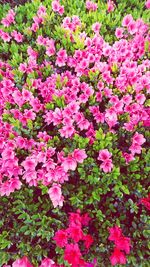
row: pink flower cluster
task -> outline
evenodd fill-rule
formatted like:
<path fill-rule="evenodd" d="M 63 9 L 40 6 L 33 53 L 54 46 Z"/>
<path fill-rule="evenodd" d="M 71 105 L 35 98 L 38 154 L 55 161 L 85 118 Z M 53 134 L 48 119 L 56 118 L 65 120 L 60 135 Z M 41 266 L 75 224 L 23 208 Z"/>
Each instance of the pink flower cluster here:
<path fill-rule="evenodd" d="M 26 256 L 25 256 L 21 258 L 16 260 L 12 265 L 12 267 L 30 267 L 34 267 L 30 262 Z M 44 258 L 39 266 L 40 267 L 63 267 L 63 265 L 54 264 L 56 263 L 52 260 L 48 258 L 45 258 L 45 260 Z M 11 267 L 10 265 L 3 265 L 3 267 Z"/>
<path fill-rule="evenodd" d="M 69 225 L 67 229 L 59 230 L 55 233 L 54 239 L 56 243 L 57 247 L 64 248 L 64 260 L 66 260 L 72 267 L 76 267 L 80 266 L 84 267 L 92 266 L 96 266 L 96 261 L 95 261 L 91 264 L 86 263 L 82 257 L 82 255 L 78 243 L 82 241 L 83 243 L 88 252 L 88 250 L 93 242 L 93 239 L 91 235 L 83 233 L 82 227 L 87 226 L 90 220 L 90 217 L 88 217 L 88 214 L 81 215 L 79 210 L 77 213 L 70 213 L 69 221 Z"/>
<path fill-rule="evenodd" d="M 59 0 L 54 0 L 56 1 L 52 1 L 52 7 L 53 11 L 58 13 L 60 13 L 58 14 L 62 16 L 64 12 L 64 6 L 61 6 Z"/>
<path fill-rule="evenodd" d="M 12 10 L 14 9 L 10 9 L 7 14 L 6 17 L 1 20 L 1 23 L 5 26 L 3 27 L 8 27 L 13 23 L 15 23 L 15 17 L 16 13 Z"/>
<path fill-rule="evenodd" d="M 88 9 L 90 11 L 96 11 L 98 7 L 99 6 L 95 3 L 91 1 L 87 0 L 86 3 L 86 9 Z"/>
<path fill-rule="evenodd" d="M 102 165 L 101 163 L 100 167 L 105 173 L 111 172 L 111 171 L 113 167 L 111 156 L 113 155 L 107 150 L 109 149 L 102 149 L 104 150 L 100 150 L 99 153 L 98 160 L 102 161 Z"/>
<path fill-rule="evenodd" d="M 146 141 L 146 140 L 143 135 L 138 133 L 139 132 L 136 132 L 133 137 L 132 140 L 132 144 L 129 149 L 130 150 L 132 155 L 134 156 L 136 154 L 141 154 L 142 147 L 141 147 Z"/>
<path fill-rule="evenodd" d="M 36 32 L 39 28 L 41 23 L 42 25 L 45 19 L 46 13 L 46 7 L 42 5 L 41 4 L 37 12 L 37 15 L 33 17 L 33 21 L 34 21 L 31 26 L 31 27 L 28 28 L 28 30 L 30 30 L 34 32 Z"/>
<path fill-rule="evenodd" d="M 72 17 L 65 17 L 63 20 L 62 27 L 67 30 L 71 30 L 69 31 L 73 32 L 78 28 L 76 27 L 80 27 L 81 26 L 81 22 L 78 16 L 73 15 Z"/>
<path fill-rule="evenodd" d="M 110 258 L 111 263 L 113 266 L 117 264 L 126 264 L 126 258 L 125 253 L 128 254 L 130 253 L 130 249 L 131 245 L 130 242 L 130 238 L 126 237 L 122 234 L 122 229 L 117 226 L 115 226 L 111 228 L 110 227 L 109 232 L 110 234 L 108 239 L 114 242 L 115 246 L 114 250 Z"/>

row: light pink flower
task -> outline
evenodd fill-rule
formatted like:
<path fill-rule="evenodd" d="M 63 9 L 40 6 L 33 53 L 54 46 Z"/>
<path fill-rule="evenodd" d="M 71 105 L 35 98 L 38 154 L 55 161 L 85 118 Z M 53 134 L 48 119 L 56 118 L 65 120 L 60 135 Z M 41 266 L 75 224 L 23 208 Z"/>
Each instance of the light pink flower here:
<path fill-rule="evenodd" d="M 96 11 L 98 7 L 99 6 L 95 3 L 91 1 L 89 1 L 87 0 L 86 3 L 86 9 L 88 9 L 90 11 Z"/>
<path fill-rule="evenodd" d="M 82 163 L 83 163 L 84 159 L 87 158 L 87 155 L 84 149 L 80 150 L 81 149 L 75 149 L 73 153 L 72 154 L 73 157 L 77 162 Z"/>
<path fill-rule="evenodd" d="M 74 170 L 76 169 L 77 165 L 77 163 L 75 159 L 70 155 L 71 156 L 69 156 L 66 158 L 64 160 L 62 164 L 63 167 L 66 172 L 69 170 L 75 171 Z"/>
<path fill-rule="evenodd" d="M 31 264 L 26 256 L 22 257 L 24 258 L 18 259 L 12 264 L 12 267 L 33 267 L 33 265 Z"/>
<path fill-rule="evenodd" d="M 21 163 L 23 164 L 21 164 L 24 168 L 26 171 L 34 171 L 36 166 L 36 164 L 35 160 L 28 157 L 29 158 L 25 158 L 27 159 Z"/>
<path fill-rule="evenodd" d="M 129 152 L 130 150 L 133 155 L 137 154 L 141 154 L 142 149 L 141 145 L 140 145 L 137 143 L 133 143 L 129 148 Z"/>
<path fill-rule="evenodd" d="M 52 186 L 48 191 L 49 196 L 53 204 L 54 208 L 56 208 L 58 206 L 62 207 L 63 205 L 63 201 L 64 199 L 62 195 L 61 186 L 60 184 L 53 184 Z"/>
<path fill-rule="evenodd" d="M 125 152 L 126 153 L 122 153 L 122 154 L 125 159 L 127 165 L 129 162 L 134 160 L 135 159 L 133 155 Z"/>
<path fill-rule="evenodd" d="M 131 14 L 126 15 L 123 19 L 122 24 L 123 27 L 127 27 L 132 21 L 133 23 L 133 18 Z"/>
<path fill-rule="evenodd" d="M 101 169 L 106 173 L 111 172 L 111 171 L 113 167 L 112 160 L 108 159 L 109 160 L 105 160 L 100 166 Z"/>
<path fill-rule="evenodd" d="M 146 142 L 146 140 L 143 135 L 138 133 L 139 132 L 136 132 L 133 137 L 133 139 L 132 137 L 133 143 L 138 143 L 136 144 L 141 145 Z"/>
<path fill-rule="evenodd" d="M 46 259 L 43 259 L 39 267 L 53 267 L 55 263 L 54 261 L 48 258 L 44 258 Z"/>

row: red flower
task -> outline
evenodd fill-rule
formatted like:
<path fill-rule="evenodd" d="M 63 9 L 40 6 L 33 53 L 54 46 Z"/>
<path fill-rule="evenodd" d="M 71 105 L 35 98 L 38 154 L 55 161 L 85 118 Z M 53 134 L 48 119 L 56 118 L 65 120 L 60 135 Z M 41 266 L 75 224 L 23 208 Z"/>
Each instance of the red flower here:
<path fill-rule="evenodd" d="M 85 215 L 84 213 L 81 217 L 83 227 L 84 226 L 88 226 L 89 222 L 91 219 L 87 213 Z"/>
<path fill-rule="evenodd" d="M 72 225 L 73 224 L 74 225 L 75 224 L 81 226 L 81 217 L 79 213 L 70 213 L 69 220 L 69 224 Z"/>
<path fill-rule="evenodd" d="M 74 265 L 72 266 L 78 266 L 78 265 L 80 261 L 81 253 L 79 248 L 77 244 L 68 244 L 65 249 L 64 254 L 64 260 L 69 261 L 67 262 Z"/>
<path fill-rule="evenodd" d="M 113 266 L 117 264 L 126 264 L 126 258 L 124 253 L 122 252 L 117 248 L 115 248 L 113 253 L 110 258 L 111 263 Z"/>
<path fill-rule="evenodd" d="M 147 198 L 142 198 L 140 201 L 140 203 L 144 205 L 149 211 L 150 209 L 150 193 Z"/>
<path fill-rule="evenodd" d="M 115 226 L 110 228 L 109 229 L 110 234 L 108 238 L 108 239 L 112 241 L 116 241 L 117 240 L 122 236 L 122 232 L 121 228 L 117 227 L 119 226 Z"/>
<path fill-rule="evenodd" d="M 66 246 L 68 242 L 67 243 L 68 239 L 67 232 L 64 230 L 58 230 L 55 234 L 54 238 L 53 238 L 55 241 L 57 246 L 62 247 Z"/>
<path fill-rule="evenodd" d="M 89 249 L 94 240 L 93 240 L 92 236 L 88 234 L 89 235 L 85 235 L 84 238 L 84 243 L 86 248 Z"/>
<path fill-rule="evenodd" d="M 75 225 L 71 225 L 68 229 L 69 230 L 67 230 L 70 236 L 75 242 L 79 242 L 83 237 L 83 233 L 81 227 L 80 226 L 73 224 Z"/>
<path fill-rule="evenodd" d="M 116 239 L 115 244 L 117 248 L 126 252 L 126 254 L 129 254 L 130 252 L 130 246 L 131 246 L 130 242 L 130 238 L 122 236 L 123 237 L 120 237 L 117 241 Z"/>

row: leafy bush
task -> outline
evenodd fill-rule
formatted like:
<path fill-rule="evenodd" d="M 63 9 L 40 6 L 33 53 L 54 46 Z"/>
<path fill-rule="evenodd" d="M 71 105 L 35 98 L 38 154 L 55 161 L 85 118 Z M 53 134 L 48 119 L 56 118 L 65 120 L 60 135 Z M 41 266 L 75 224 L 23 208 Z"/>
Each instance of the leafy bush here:
<path fill-rule="evenodd" d="M 124 236 L 131 240 L 131 250 L 127 258 L 127 266 L 149 266 L 148 221 L 149 223 L 148 211 L 150 207 L 148 194 L 150 162 L 150 135 L 149 131 L 150 107 L 149 95 L 150 91 L 150 44 L 148 24 L 149 13 L 144 1 L 115 1 L 110 11 L 106 1 L 99 1 L 94 7 L 95 11 L 89 10 L 88 4 L 84 1 L 59 1 L 36 0 L 9 11 L 9 5 L 1 5 L 0 12 L 1 28 L 0 33 L 0 52 L 1 56 L 0 67 L 0 167 L 1 171 L 0 176 L 0 223 L 1 227 L 0 240 L 0 267 L 7 263 L 11 264 L 19 258 L 27 256 L 34 266 L 38 266 L 44 257 L 48 257 L 61 264 L 68 266 L 67 262 L 63 260 L 63 251 L 57 247 L 53 239 L 56 231 L 68 228 L 67 219 L 70 213 L 80 210 L 84 213 L 88 213 L 91 218 L 87 231 L 94 241 L 92 245 L 84 256 L 87 266 L 111 266 L 110 261 L 114 246 L 109 238 L 109 232 L 116 225 L 121 228 Z"/>

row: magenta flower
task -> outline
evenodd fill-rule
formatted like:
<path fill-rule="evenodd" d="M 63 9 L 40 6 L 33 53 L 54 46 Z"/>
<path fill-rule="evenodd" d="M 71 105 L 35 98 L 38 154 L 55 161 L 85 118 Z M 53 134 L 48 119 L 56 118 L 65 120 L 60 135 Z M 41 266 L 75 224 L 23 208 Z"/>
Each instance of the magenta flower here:
<path fill-rule="evenodd" d="M 110 240 L 115 242 L 116 240 L 120 239 L 120 238 L 122 235 L 122 231 L 120 227 L 116 226 L 109 228 L 109 232 L 110 234 L 108 238 Z"/>
<path fill-rule="evenodd" d="M 102 161 L 106 161 L 110 159 L 112 155 L 108 150 L 109 149 L 102 149 L 104 150 L 100 150 L 99 153 L 98 160 Z"/>
<path fill-rule="evenodd" d="M 147 0 L 145 4 L 146 8 L 149 9 L 150 9 L 150 0 Z"/>
<path fill-rule="evenodd" d="M 117 248 L 115 248 L 113 253 L 112 254 L 110 258 L 111 263 L 113 266 L 117 264 L 126 264 L 126 257 L 124 253 L 122 252 Z"/>
<path fill-rule="evenodd" d="M 111 0 L 108 0 L 107 3 L 107 10 L 109 13 L 113 11 L 115 7 L 114 4 L 115 3 Z"/>
<path fill-rule="evenodd" d="M 123 19 L 122 24 L 123 27 L 127 27 L 132 21 L 133 23 L 133 18 L 131 14 L 126 15 Z"/>
<path fill-rule="evenodd" d="M 64 254 L 64 258 L 67 262 L 68 260 L 68 263 L 73 264 L 73 266 L 78 266 L 79 262 L 80 262 L 81 254 L 79 247 L 77 244 L 68 244 L 65 249 Z"/>
<path fill-rule="evenodd" d="M 61 248 L 66 246 L 68 243 L 68 235 L 66 230 L 58 230 L 55 234 L 54 238 L 53 238 L 55 241 L 57 246 L 61 247 Z"/>

